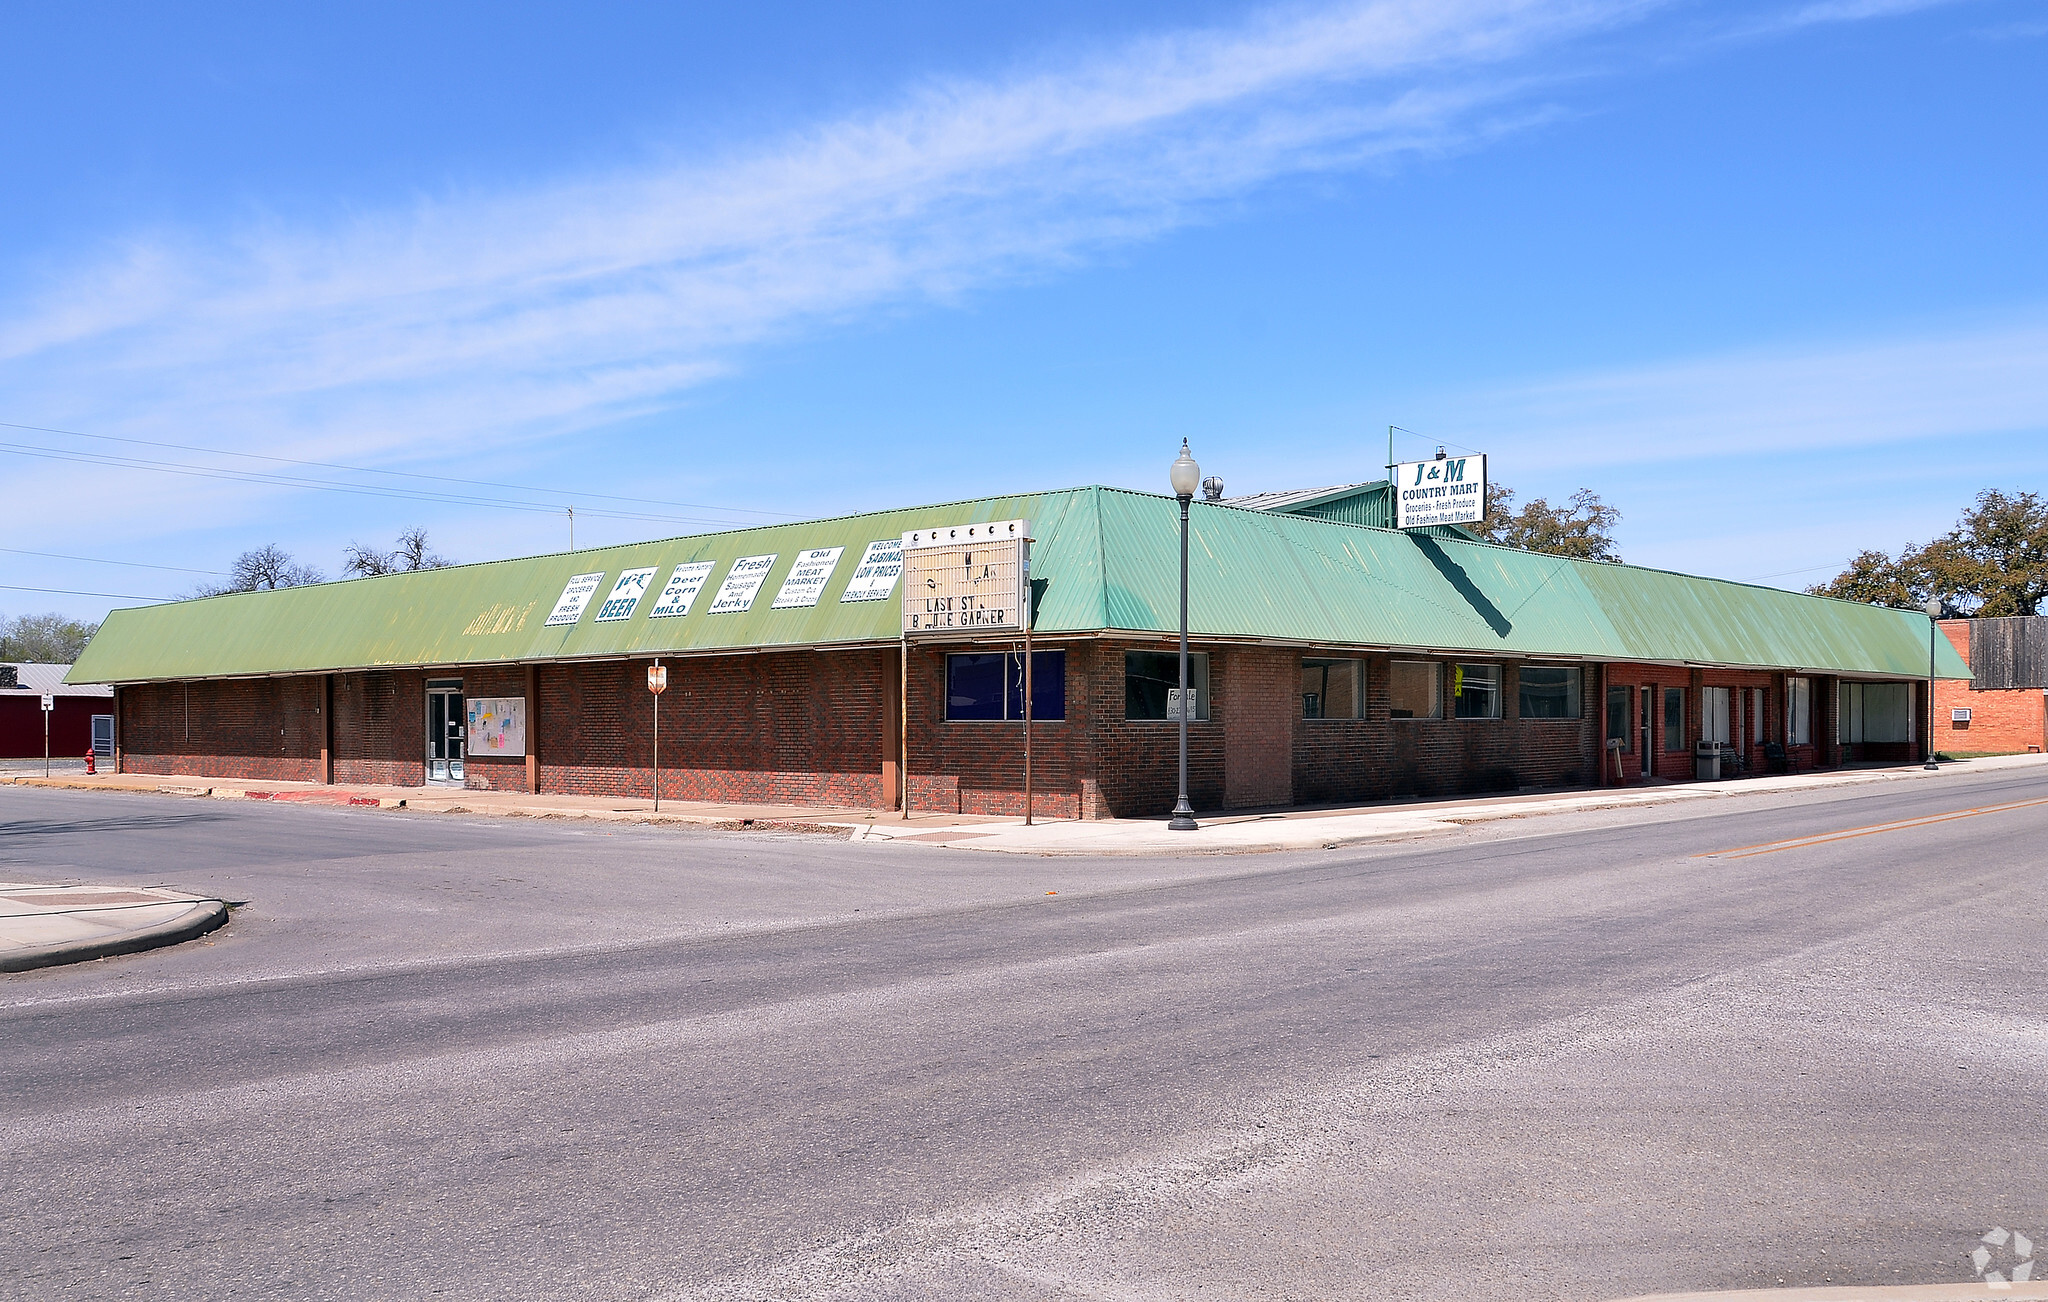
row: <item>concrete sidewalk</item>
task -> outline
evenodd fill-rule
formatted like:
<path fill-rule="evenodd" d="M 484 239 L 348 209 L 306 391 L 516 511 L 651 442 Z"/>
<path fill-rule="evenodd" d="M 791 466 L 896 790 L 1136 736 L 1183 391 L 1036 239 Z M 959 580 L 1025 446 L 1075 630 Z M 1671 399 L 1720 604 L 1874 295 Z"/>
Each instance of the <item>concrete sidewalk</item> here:
<path fill-rule="evenodd" d="M 141 951 L 182 941 L 211 931 L 228 920 L 227 902 L 166 887 L 24 884 L 0 884 L 0 972 L 14 972 Z"/>
<path fill-rule="evenodd" d="M 1325 848 L 1444 832 L 1472 823 L 1568 812 L 1726 799 L 2011 769 L 2048 769 L 2048 755 L 2032 754 L 1947 762 L 1934 772 L 1915 764 L 1733 779 L 1721 782 L 1568 790 L 1278 811 L 1236 811 L 1203 817 L 1197 832 L 1170 832 L 1163 818 L 1022 823 L 1022 818 L 919 812 L 906 822 L 896 811 L 814 806 L 664 801 L 658 815 L 649 800 L 481 791 L 447 787 L 328 786 L 311 783 L 263 783 L 158 775 L 34 775 L 0 772 L 0 788 L 10 785 L 479 815 L 695 826 L 719 830 L 799 832 L 832 835 L 863 844 L 906 844 L 1042 855 L 1230 854 Z"/>

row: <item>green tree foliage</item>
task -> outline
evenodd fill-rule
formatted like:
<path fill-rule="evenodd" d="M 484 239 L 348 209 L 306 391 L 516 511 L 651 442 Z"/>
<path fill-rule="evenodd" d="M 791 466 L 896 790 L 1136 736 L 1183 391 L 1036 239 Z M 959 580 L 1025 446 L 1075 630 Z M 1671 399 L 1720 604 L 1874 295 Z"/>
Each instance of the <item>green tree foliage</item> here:
<path fill-rule="evenodd" d="M 1950 612 L 1985 617 L 2039 615 L 2048 596 L 2048 504 L 2037 494 L 1985 490 L 1967 507 L 1952 530 L 1921 547 L 1909 543 L 1895 557 L 1877 549 L 1862 552 L 1835 578 L 1807 589 L 1810 593 L 1905 609 L 1921 608 L 1929 597 L 1939 597 Z"/>
<path fill-rule="evenodd" d="M 82 622 L 54 613 L 39 615 L 23 615 L 11 619 L 0 618 L 0 661 L 28 663 L 67 664 L 75 662 L 99 627 L 97 622 Z"/>
<path fill-rule="evenodd" d="M 1533 499 L 1518 511 L 1514 509 L 1515 492 L 1504 485 L 1488 484 L 1486 518 L 1475 530 L 1488 541 L 1519 549 L 1582 559 L 1621 563 L 1612 532 L 1622 512 L 1606 504 L 1591 489 L 1579 489 L 1563 506 L 1553 506 L 1544 498 Z"/>

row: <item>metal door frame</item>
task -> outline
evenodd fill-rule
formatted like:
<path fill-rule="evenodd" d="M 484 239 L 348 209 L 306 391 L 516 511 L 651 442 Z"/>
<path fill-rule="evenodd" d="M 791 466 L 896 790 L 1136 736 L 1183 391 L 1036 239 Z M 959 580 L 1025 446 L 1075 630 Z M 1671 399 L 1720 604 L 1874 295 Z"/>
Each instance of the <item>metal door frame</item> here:
<path fill-rule="evenodd" d="M 464 760 L 466 753 L 466 714 L 462 708 L 465 696 L 463 679 L 429 679 L 425 686 L 424 751 L 425 781 L 434 784 L 460 785 L 465 781 Z M 434 754 L 433 719 L 433 698 L 438 697 L 454 699 L 458 706 L 453 717 L 447 716 L 445 703 L 443 726 L 445 743 L 449 745 L 452 753 L 438 760 Z M 446 765 L 444 776 L 434 775 L 437 761 Z"/>

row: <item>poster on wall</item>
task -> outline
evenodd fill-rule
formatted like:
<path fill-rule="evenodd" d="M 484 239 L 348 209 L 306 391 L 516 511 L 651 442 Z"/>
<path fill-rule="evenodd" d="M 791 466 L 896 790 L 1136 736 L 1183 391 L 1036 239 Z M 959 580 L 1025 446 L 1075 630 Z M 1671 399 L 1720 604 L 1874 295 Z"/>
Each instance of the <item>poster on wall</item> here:
<path fill-rule="evenodd" d="M 688 614 L 695 598 L 704 585 L 715 565 L 715 561 L 696 561 L 677 565 L 649 615 L 650 619 L 684 616 Z"/>
<path fill-rule="evenodd" d="M 565 587 L 553 611 L 546 620 L 544 626 L 574 625 L 579 621 L 583 612 L 605 577 L 604 571 L 572 576 Z"/>
<path fill-rule="evenodd" d="M 902 570 L 903 556 L 900 537 L 870 541 L 841 598 L 841 602 L 856 602 L 886 599 L 893 590 Z"/>
<path fill-rule="evenodd" d="M 610 622 L 624 620 L 630 617 L 641 598 L 647 590 L 657 567 L 646 567 L 623 571 L 592 622 Z"/>
<path fill-rule="evenodd" d="M 1398 464 L 1393 470 L 1397 504 L 1396 527 L 1405 529 L 1425 526 L 1480 523 L 1485 519 L 1487 475 L 1485 455 L 1472 455 Z"/>
<path fill-rule="evenodd" d="M 525 698 L 471 698 L 467 704 L 466 752 L 470 757 L 493 758 L 523 758 L 526 750 Z"/>
<path fill-rule="evenodd" d="M 770 608 L 779 609 L 816 606 L 844 548 L 833 547 L 807 550 L 799 553 Z"/>
<path fill-rule="evenodd" d="M 758 556 L 744 557 L 735 560 L 709 610 L 709 614 L 740 613 L 749 610 L 776 559 L 776 553 Z"/>
<path fill-rule="evenodd" d="M 903 631 L 907 633 L 949 632 L 1022 627 L 1023 597 L 1029 586 L 1029 522 L 1021 519 L 907 531 L 902 538 L 904 562 Z"/>

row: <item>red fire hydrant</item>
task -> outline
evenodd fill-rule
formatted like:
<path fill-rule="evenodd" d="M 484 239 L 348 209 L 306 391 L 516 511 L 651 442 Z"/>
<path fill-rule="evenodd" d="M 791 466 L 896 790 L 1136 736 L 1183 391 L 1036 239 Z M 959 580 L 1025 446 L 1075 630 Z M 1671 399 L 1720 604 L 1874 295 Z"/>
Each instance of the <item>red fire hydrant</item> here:
<path fill-rule="evenodd" d="M 85 755 L 86 766 L 85 771 L 87 775 L 96 775 L 96 754 L 93 748 L 89 747 Z"/>

